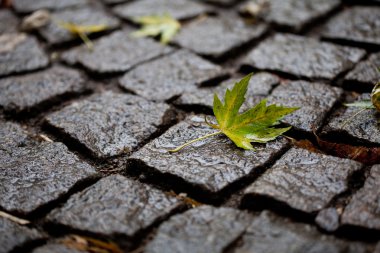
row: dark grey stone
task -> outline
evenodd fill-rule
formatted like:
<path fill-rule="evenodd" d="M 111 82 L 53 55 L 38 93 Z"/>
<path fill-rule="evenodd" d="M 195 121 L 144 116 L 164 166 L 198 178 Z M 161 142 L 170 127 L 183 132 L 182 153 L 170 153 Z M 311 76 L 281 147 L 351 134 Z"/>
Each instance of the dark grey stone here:
<path fill-rule="evenodd" d="M 336 208 L 327 208 L 322 210 L 318 213 L 318 214 L 315 219 L 315 221 L 318 225 L 320 227 L 324 230 L 330 232 L 332 232 L 339 228 L 340 222 L 339 223 L 340 216 Z"/>
<path fill-rule="evenodd" d="M 0 9 L 0 34 L 9 33 L 13 33 L 17 32 L 18 28 L 19 22 L 18 18 L 9 10 L 5 9 Z"/>
<path fill-rule="evenodd" d="M 110 4 L 118 4 L 132 1 L 130 0 L 102 0 L 104 3 L 112 5 Z"/>
<path fill-rule="evenodd" d="M 23 13 L 27 13 L 35 11 L 41 9 L 57 10 L 66 8 L 71 7 L 84 5 L 90 2 L 87 0 L 35 0 L 29 1 L 31 0 L 13 0 L 12 5 L 16 12 Z"/>
<path fill-rule="evenodd" d="M 335 45 L 330 43 L 322 42 L 315 39 L 296 35 L 284 34 L 277 34 L 272 37 L 265 40 L 250 52 L 248 56 L 243 63 L 256 68 L 284 72 L 292 75 L 314 79 L 333 79 L 339 74 L 349 69 L 365 55 L 365 51 L 360 49 Z"/>
<path fill-rule="evenodd" d="M 352 173 L 362 168 L 362 164 L 354 161 L 310 152 L 307 150 L 296 148 L 292 148 L 275 163 L 272 168 L 259 178 L 245 190 L 245 197 L 254 203 L 254 198 L 258 196 L 263 197 L 271 198 L 279 202 L 284 203 L 294 209 L 309 213 L 318 211 L 326 207 L 332 199 L 332 198 L 348 189 L 348 180 Z"/>
<path fill-rule="evenodd" d="M 309 132 L 319 129 L 323 123 L 323 121 L 336 102 L 338 101 L 343 93 L 342 89 L 319 83 L 311 83 L 304 81 L 290 81 L 292 82 L 282 84 L 276 87 L 268 99 L 269 103 L 279 104 L 290 107 L 300 107 L 300 109 L 285 117 L 282 122 L 292 125 L 296 129 Z"/>
<path fill-rule="evenodd" d="M 43 246 L 37 248 L 32 251 L 32 253 L 82 253 L 85 251 L 75 249 L 71 247 L 69 247 L 63 244 L 55 243 L 50 243 Z"/>
<path fill-rule="evenodd" d="M 328 22 L 326 26 L 322 31 L 322 36 L 326 38 L 366 43 L 380 45 L 380 7 L 371 6 L 369 7 L 357 6 L 345 10 L 334 17 Z"/>
<path fill-rule="evenodd" d="M 209 206 L 202 206 L 172 217 L 160 226 L 155 237 L 146 247 L 145 252 L 150 253 L 159 253 L 163 252 L 168 253 L 186 253 L 190 252 L 195 253 L 202 253 L 206 252 L 221 253 L 242 234 L 252 219 L 249 214 L 232 208 L 217 208 Z"/>
<path fill-rule="evenodd" d="M 258 38 L 266 32 L 267 28 L 266 24 L 257 24 L 253 26 L 247 25 L 238 17 L 230 16 L 222 18 L 216 18 L 210 17 L 200 20 L 196 20 L 188 25 L 183 27 L 173 41 L 182 47 L 190 49 L 198 54 L 214 58 L 223 57 L 245 44 Z"/>
<path fill-rule="evenodd" d="M 157 0 L 153 1 L 149 0 L 140 0 L 131 3 L 127 3 L 116 6 L 113 10 L 117 15 L 125 19 L 133 21 L 133 19 L 139 17 L 143 16 L 160 15 L 167 14 L 171 15 L 174 19 L 186 19 L 194 17 L 207 12 L 210 9 L 199 3 L 193 1 L 183 0 Z"/>
<path fill-rule="evenodd" d="M 174 53 L 136 67 L 124 75 L 120 80 L 120 85 L 125 88 L 141 96 L 151 100 L 167 100 L 176 96 L 178 96 L 185 92 L 195 92 L 196 86 L 210 80 L 215 79 L 224 75 L 222 68 L 205 60 L 194 54 L 184 50 L 181 50 Z"/>
<path fill-rule="evenodd" d="M 347 74 L 345 78 L 346 81 L 355 82 L 370 84 L 372 85 L 376 83 L 380 80 L 380 73 L 378 69 L 380 65 L 380 53 L 375 53 L 377 54 L 372 54 L 368 59 L 357 64 L 354 69 Z"/>
<path fill-rule="evenodd" d="M 67 134 L 87 147 L 95 156 L 103 158 L 129 152 L 150 136 L 157 131 L 160 125 L 166 124 L 165 114 L 169 109 L 168 105 L 161 103 L 154 103 L 133 95 L 125 94 L 118 94 L 111 92 L 105 92 L 101 94 L 95 94 L 88 99 L 73 103 L 59 111 L 47 116 L 47 122 Z"/>
<path fill-rule="evenodd" d="M 35 73 L 21 76 L 11 77 L 0 79 L 0 105 L 7 111 L 19 112 L 32 109 L 32 108 L 66 95 L 79 93 L 84 91 L 84 85 L 85 81 L 82 77 L 79 72 L 64 67 L 56 66 L 56 67 Z"/>
<path fill-rule="evenodd" d="M 112 175 L 102 179 L 94 185 L 79 193 L 72 196 L 63 207 L 52 211 L 47 217 L 50 222 L 58 223 L 78 229 L 109 235 L 123 234 L 127 236 L 133 236 L 138 232 L 168 215 L 173 211 L 181 206 L 181 202 L 176 197 L 168 195 L 151 187 L 132 180 L 119 175 Z"/>
<path fill-rule="evenodd" d="M 94 42 L 94 49 L 91 51 L 84 45 L 65 52 L 62 57 L 68 64 L 79 64 L 86 68 L 89 71 L 103 74 L 119 72 L 124 72 L 130 69 L 136 65 L 164 54 L 170 53 L 173 49 L 170 47 L 162 45 L 148 38 L 135 38 L 131 36 L 129 31 L 117 31 L 110 35 L 102 38 Z"/>
<path fill-rule="evenodd" d="M 4 34 L 0 35 L 0 76 L 5 75 L 27 71 L 29 71 L 45 67 L 49 64 L 49 59 L 43 51 L 35 38 L 22 33 L 18 34 Z"/>
<path fill-rule="evenodd" d="M 96 172 L 92 167 L 87 164 L 80 161 L 76 156 L 69 152 L 63 144 L 59 143 L 42 143 L 36 146 L 19 148 L 14 148 L 10 153 L 0 150 L 0 163 L 2 164 L 0 180 L 0 206 L 8 211 L 26 214 L 33 211 L 37 208 L 54 200 L 62 196 L 66 193 L 77 183 L 90 177 L 95 176 Z"/>
<path fill-rule="evenodd" d="M 28 133 L 19 125 L 14 123 L 8 122 L 4 122 L 0 121 L 0 150 L 10 150 L 13 148 L 20 146 L 24 146 L 29 142 Z"/>
<path fill-rule="evenodd" d="M 252 173 L 261 169 L 267 163 L 271 161 L 282 152 L 287 147 L 287 143 L 283 138 L 263 145 L 255 145 L 256 150 L 244 150 L 237 147 L 225 136 L 216 136 L 193 144 L 176 153 L 171 154 L 167 151 L 183 144 L 188 141 L 216 131 L 202 123 L 204 118 L 194 117 L 181 122 L 168 130 L 167 132 L 146 145 L 135 153 L 131 155 L 132 159 L 141 162 L 146 166 L 148 170 L 157 171 L 160 173 L 173 175 L 184 180 L 190 184 L 212 193 L 217 193 L 234 182 Z"/>
<path fill-rule="evenodd" d="M 366 179 L 365 184 L 359 191 L 355 193 L 353 197 L 347 206 L 344 210 L 341 221 L 342 221 L 342 224 L 352 225 L 362 227 L 373 229 L 380 230 L 380 201 L 379 203 L 380 195 L 380 165 L 374 165 L 371 169 L 369 177 Z"/>

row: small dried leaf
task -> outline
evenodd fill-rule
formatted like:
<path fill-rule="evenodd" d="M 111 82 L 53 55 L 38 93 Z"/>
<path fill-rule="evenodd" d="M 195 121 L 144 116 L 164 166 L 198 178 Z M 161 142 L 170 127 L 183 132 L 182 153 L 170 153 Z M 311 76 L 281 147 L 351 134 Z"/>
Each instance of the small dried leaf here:
<path fill-rule="evenodd" d="M 380 112 L 380 82 L 378 82 L 373 89 L 371 95 L 371 100 L 373 105 L 377 110 L 378 111 Z"/>
<path fill-rule="evenodd" d="M 32 14 L 24 18 L 21 24 L 21 30 L 26 31 L 31 31 L 42 27 L 46 25 L 50 22 L 51 18 L 50 12 L 47 10 L 39 10 L 32 13 Z"/>

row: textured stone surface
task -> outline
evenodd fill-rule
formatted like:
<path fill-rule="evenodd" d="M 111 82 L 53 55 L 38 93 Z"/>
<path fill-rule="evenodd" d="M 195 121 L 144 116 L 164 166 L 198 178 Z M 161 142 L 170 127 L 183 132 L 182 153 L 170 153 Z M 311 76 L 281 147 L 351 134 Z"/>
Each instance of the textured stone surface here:
<path fill-rule="evenodd" d="M 0 162 L 2 165 L 2 172 L 0 178 L 0 206 L 8 211 L 26 214 L 47 203 L 56 199 L 67 193 L 70 188 L 80 181 L 95 175 L 95 170 L 87 164 L 80 161 L 76 156 L 69 152 L 63 144 L 59 143 L 43 143 L 34 147 L 16 148 L 9 153 L 0 149 Z"/>
<path fill-rule="evenodd" d="M 0 106 L 4 108 L 7 111 L 19 112 L 25 110 L 30 110 L 30 109 L 58 98 L 65 95 L 79 93 L 84 91 L 84 84 L 85 80 L 82 77 L 79 72 L 63 67 L 57 66 L 50 69 L 22 76 L 11 77 L 0 79 Z"/>
<path fill-rule="evenodd" d="M 82 25 L 86 26 L 93 25 L 104 25 L 108 28 L 104 30 L 110 30 L 115 28 L 119 26 L 120 24 L 119 20 L 108 14 L 100 8 L 90 7 L 84 7 L 82 8 L 70 9 L 52 13 L 52 17 L 53 21 L 46 26 L 39 29 L 39 33 L 51 44 L 54 44 L 68 42 L 77 39 L 79 40 L 78 36 L 63 28 L 59 23 L 60 22 L 72 23 L 78 25 Z"/>
<path fill-rule="evenodd" d="M 161 55 L 171 52 L 173 49 L 155 42 L 151 39 L 139 38 L 134 38 L 129 35 L 130 31 L 118 31 L 106 37 L 104 37 L 94 42 L 94 47 L 93 51 L 89 51 L 87 47 L 83 45 L 65 52 L 62 57 L 68 64 L 79 64 L 86 68 L 89 71 L 103 74 L 127 71 L 137 64 L 144 62 Z"/>
<path fill-rule="evenodd" d="M 12 33 L 17 32 L 17 29 L 19 22 L 18 18 L 9 10 L 5 9 L 1 9 L 0 12 L 0 34 L 8 33 Z"/>
<path fill-rule="evenodd" d="M 47 117 L 47 122 L 70 136 L 84 145 L 95 155 L 103 158 L 128 152 L 137 147 L 141 142 L 149 137 L 158 130 L 159 125 L 166 123 L 164 117 L 169 108 L 167 104 L 150 102 L 140 97 L 127 94 L 119 94 L 111 92 L 105 92 L 101 94 L 95 94 L 88 99 L 73 103 L 59 111 L 52 114 Z"/>
<path fill-rule="evenodd" d="M 318 225 L 320 227 L 326 231 L 330 232 L 334 231 L 339 228 L 340 223 L 339 218 L 340 220 L 340 216 L 336 208 L 327 208 L 322 210 L 318 213 L 318 214 L 315 219 L 315 221 Z"/>
<path fill-rule="evenodd" d="M 363 50 L 349 47 L 345 47 L 332 44 L 301 36 L 286 34 L 277 34 L 272 37 L 267 39 L 261 43 L 249 53 L 248 57 L 244 60 L 244 64 L 260 69 L 264 69 L 278 71 L 313 79 L 330 79 L 334 78 L 339 74 L 349 69 L 363 57 L 365 53 Z"/>
<path fill-rule="evenodd" d="M 150 253 L 159 253 L 163 252 L 170 253 L 186 253 L 190 252 L 195 253 L 213 252 L 214 253 L 222 253 L 227 246 L 235 241 L 245 230 L 252 218 L 251 216 L 244 212 L 229 208 L 217 208 L 209 206 L 203 206 L 172 217 L 161 225 L 158 230 L 155 238 L 146 247 L 145 252 Z"/>
<path fill-rule="evenodd" d="M 141 0 L 135 2 L 123 4 L 117 6 L 113 9 L 116 14 L 123 18 L 131 20 L 138 17 L 142 16 L 159 15 L 167 14 L 171 15 L 174 19 L 186 19 L 194 17 L 204 13 L 209 10 L 203 5 L 196 2 L 184 0 L 157 0 L 153 1 L 149 0 Z"/>
<path fill-rule="evenodd" d="M 124 75 L 120 82 L 121 86 L 139 95 L 151 100 L 166 100 L 181 95 L 184 91 L 193 92 L 196 90 L 196 86 L 224 75 L 222 68 L 203 59 L 185 50 L 181 50 L 174 53 L 139 66 Z"/>
<path fill-rule="evenodd" d="M 6 150 L 20 146 L 24 146 L 29 142 L 27 132 L 23 129 L 22 129 L 20 125 L 13 123 L 0 121 L 0 150 Z"/>
<path fill-rule="evenodd" d="M 380 73 L 378 69 L 380 65 L 380 53 L 375 53 L 377 54 L 372 54 L 368 59 L 357 64 L 354 69 L 347 74 L 345 78 L 346 81 L 365 83 L 373 85 L 374 84 L 380 80 Z"/>
<path fill-rule="evenodd" d="M 183 27 L 175 38 L 174 42 L 185 48 L 190 49 L 198 54 L 215 58 L 222 57 L 245 44 L 259 38 L 267 30 L 267 26 L 263 24 L 257 24 L 253 26 L 246 25 L 239 17 L 228 16 L 223 18 L 215 18 L 211 17 L 200 20 L 196 20 L 188 25 Z"/>
<path fill-rule="evenodd" d="M 102 179 L 94 185 L 79 193 L 73 195 L 63 207 L 52 211 L 47 217 L 51 222 L 63 224 L 81 230 L 86 230 L 97 233 L 111 235 L 124 234 L 131 237 L 141 230 L 151 225 L 155 222 L 164 217 L 181 205 L 180 201 L 174 196 L 170 197 L 164 193 L 151 187 L 132 180 L 119 175 L 113 175 Z"/>
<path fill-rule="evenodd" d="M 0 34 L 0 76 L 5 75 L 38 69 L 44 67 L 46 67 L 49 63 L 49 59 L 43 51 L 35 38 L 22 33 L 20 34 L 16 34 Z"/>
<path fill-rule="evenodd" d="M 326 38 L 343 40 L 368 43 L 380 45 L 380 7 L 376 7 L 372 6 L 368 7 L 362 7 L 358 6 L 347 9 L 331 19 L 327 24 L 325 28 L 322 32 L 322 36 Z"/>
<path fill-rule="evenodd" d="M 168 150 L 176 147 L 188 141 L 216 131 L 203 124 L 198 124 L 204 119 L 199 117 L 194 117 L 181 122 L 168 130 L 167 132 L 146 145 L 131 156 L 132 159 L 142 162 L 146 165 L 148 170 L 157 171 L 161 173 L 173 175 L 182 179 L 188 183 L 201 188 L 207 191 L 215 193 L 222 190 L 230 184 L 256 171 L 265 164 L 273 160 L 275 156 L 279 155 L 286 146 L 286 141 L 282 139 L 263 145 L 256 145 L 256 151 L 249 151 L 237 148 L 227 137 L 223 136 L 212 137 L 196 143 L 174 154 L 169 153 Z"/>
<path fill-rule="evenodd" d="M 303 149 L 296 148 L 292 148 L 274 164 L 272 168 L 259 178 L 250 186 L 245 191 L 245 196 L 253 199 L 248 201 L 254 202 L 254 197 L 270 197 L 295 209 L 306 212 L 315 212 L 325 207 L 331 200 L 335 196 L 347 190 L 348 186 L 348 179 L 352 173 L 362 168 L 361 164 L 351 160 L 338 158 L 321 154 L 313 153 Z"/>
<path fill-rule="evenodd" d="M 279 104 L 290 107 L 300 107 L 300 109 L 285 117 L 282 121 L 283 122 L 291 125 L 297 129 L 310 132 L 314 129 L 318 129 L 322 124 L 325 117 L 332 108 L 335 103 L 339 100 L 343 92 L 341 88 L 332 87 L 328 85 L 320 83 L 311 83 L 304 81 L 294 81 L 280 85 L 274 89 L 268 100 L 271 103 Z"/>
<path fill-rule="evenodd" d="M 83 5 L 84 5 L 90 2 L 87 0 L 35 0 L 29 1 L 31 0 L 14 0 L 13 2 L 12 0 L 12 5 L 17 12 L 23 13 L 27 13 L 35 11 L 39 9 L 44 9 L 57 10 L 66 8 L 71 7 Z"/>
<path fill-rule="evenodd" d="M 65 246 L 67 245 L 56 243 L 51 243 L 37 248 L 32 251 L 32 253 L 83 253 L 83 251 L 82 250 L 78 250 L 70 247 Z"/>
<path fill-rule="evenodd" d="M 380 165 L 374 165 L 371 169 L 369 177 L 366 179 L 365 184 L 358 192 L 356 192 L 344 211 L 341 220 L 343 224 L 358 226 L 373 229 L 380 230 L 380 169 Z"/>

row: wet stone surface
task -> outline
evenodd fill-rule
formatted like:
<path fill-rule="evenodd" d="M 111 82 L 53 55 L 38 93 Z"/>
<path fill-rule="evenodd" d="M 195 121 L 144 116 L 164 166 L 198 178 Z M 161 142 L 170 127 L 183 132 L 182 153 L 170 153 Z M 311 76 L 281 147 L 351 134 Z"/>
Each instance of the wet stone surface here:
<path fill-rule="evenodd" d="M 186 183 L 199 188 L 215 195 L 214 197 L 221 197 L 217 193 L 234 182 L 256 171 L 262 169 L 262 166 L 271 161 L 282 152 L 287 147 L 287 143 L 283 138 L 265 145 L 256 145 L 256 151 L 250 151 L 239 149 L 225 136 L 216 136 L 196 143 L 174 154 L 169 153 L 168 150 L 172 149 L 188 141 L 216 131 L 202 123 L 204 118 L 196 117 L 192 117 L 178 124 L 171 128 L 165 133 L 146 145 L 131 156 L 132 160 L 143 164 L 147 170 L 171 175 L 179 178 L 185 181 Z"/>
<path fill-rule="evenodd" d="M 296 129 L 304 131 L 311 132 L 315 129 L 319 129 L 322 125 L 323 121 L 336 102 L 338 102 L 343 92 L 342 89 L 330 86 L 326 84 L 318 83 L 311 83 L 304 81 L 290 81 L 292 82 L 282 84 L 276 87 L 268 98 L 268 102 L 290 107 L 299 107 L 301 108 L 285 118 L 281 121 L 292 126 Z"/>
<path fill-rule="evenodd" d="M 2 173 L 0 179 L 0 206 L 8 211 L 26 215 L 42 205 L 46 204 L 66 194 L 75 184 L 88 178 L 96 175 L 95 170 L 87 164 L 80 161 L 74 154 L 70 153 L 64 145 L 60 143 L 42 143 L 33 147 L 14 148 L 11 153 L 3 150 L 0 151 L 0 162 L 2 165 Z"/>
<path fill-rule="evenodd" d="M 81 250 L 74 249 L 63 244 L 55 243 L 51 243 L 37 248 L 32 251 L 32 253 L 72 253 L 83 253 L 83 251 Z"/>
<path fill-rule="evenodd" d="M 111 92 L 105 92 L 101 94 L 94 94 L 88 99 L 73 103 L 59 111 L 47 116 L 46 121 L 52 126 L 58 129 L 84 145 L 88 149 L 97 157 L 102 158 L 118 155 L 130 151 L 135 148 L 144 140 L 148 138 L 157 131 L 160 125 L 166 124 L 165 114 L 169 109 L 168 105 L 161 103 L 154 103 L 133 95 L 125 94 L 119 94 Z"/>
<path fill-rule="evenodd" d="M 295 35 L 285 34 L 277 34 L 272 37 L 265 40 L 252 50 L 244 61 L 244 64 L 258 69 L 278 71 L 294 75 L 300 77 L 304 77 L 312 79 L 332 79 L 341 73 L 349 69 L 364 56 L 365 51 L 360 49 L 335 45 L 330 43 L 322 42 L 315 39 Z"/>
<path fill-rule="evenodd" d="M 185 253 L 189 252 L 198 253 L 208 252 L 219 253 L 225 252 L 226 247 L 235 241 L 245 230 L 252 218 L 249 214 L 232 208 L 217 208 L 209 206 L 202 206 L 188 211 L 182 214 L 173 216 L 159 227 L 155 237 L 146 247 L 145 252 L 150 253 L 159 253 L 164 252 L 169 253 L 173 252 L 180 253 Z"/>
<path fill-rule="evenodd" d="M 194 92 L 197 86 L 210 80 L 215 79 L 224 75 L 222 68 L 203 59 L 196 55 L 185 50 L 181 50 L 172 54 L 144 64 L 137 67 L 124 75 L 120 80 L 120 85 L 124 88 L 133 91 L 134 93 L 151 100 L 167 100 L 176 96 L 178 96 L 185 92 Z"/>
<path fill-rule="evenodd" d="M 328 22 L 325 28 L 322 32 L 322 36 L 326 38 L 366 43 L 380 45 L 380 7 L 361 7 L 357 6 L 345 10 L 334 17 Z"/>
<path fill-rule="evenodd" d="M 113 175 L 102 179 L 92 186 L 83 191 L 72 196 L 63 207 L 52 211 L 48 216 L 48 221 L 55 223 L 59 223 L 80 230 L 85 230 L 110 236 L 114 235 L 123 234 L 131 237 L 143 229 L 151 225 L 155 222 L 163 218 L 181 206 L 181 202 L 174 196 L 170 197 L 164 193 L 151 187 L 132 180 L 119 175 Z"/>
<path fill-rule="evenodd" d="M 5 9 L 1 9 L 0 12 L 0 34 L 9 33 L 13 33 L 17 32 L 18 24 L 19 26 L 19 21 L 17 17 L 9 10 Z"/>
<path fill-rule="evenodd" d="M 134 38 L 130 36 L 130 31 L 119 31 L 113 33 L 94 42 L 94 47 L 93 51 L 89 51 L 87 47 L 83 45 L 65 52 L 62 56 L 63 60 L 72 65 L 78 64 L 81 65 L 89 71 L 102 74 L 106 74 L 124 72 L 141 63 L 164 54 L 170 53 L 173 49 L 167 46 L 164 46 L 150 39 L 140 38 Z"/>
<path fill-rule="evenodd" d="M 380 53 L 376 53 L 371 55 L 368 59 L 357 64 L 354 69 L 347 74 L 345 78 L 345 81 L 351 82 L 355 82 L 369 84 L 371 86 L 376 83 L 380 80 L 380 73 L 378 69 L 378 66 L 380 66 Z"/>
<path fill-rule="evenodd" d="M 66 8 L 71 7 L 80 6 L 89 3 L 89 0 L 63 0 L 65 1 L 59 0 L 32 0 L 34 1 L 26 0 L 14 0 L 13 2 L 12 0 L 12 5 L 16 11 L 16 12 L 23 13 L 27 13 L 35 11 L 41 9 L 57 10 Z"/>
<path fill-rule="evenodd" d="M 263 24 L 256 24 L 253 26 L 246 25 L 239 17 L 229 16 L 222 18 L 215 18 L 211 17 L 200 20 L 196 20 L 188 25 L 183 27 L 173 41 L 182 47 L 190 49 L 198 54 L 213 58 L 217 58 L 225 56 L 229 53 L 249 42 L 257 39 L 265 33 L 267 29 L 267 26 Z"/>
<path fill-rule="evenodd" d="M 18 112 L 31 109 L 58 98 L 72 94 L 77 94 L 84 91 L 85 80 L 78 71 L 58 66 L 53 67 L 53 68 L 34 73 L 21 76 L 11 77 L 0 79 L 0 106 L 6 111 Z"/>
<path fill-rule="evenodd" d="M 13 148 L 27 145 L 30 142 L 27 131 L 24 130 L 20 125 L 15 123 L 7 122 L 0 121 L 0 150 L 10 150 Z"/>
<path fill-rule="evenodd" d="M 352 173 L 361 169 L 363 165 L 354 161 L 310 152 L 306 150 L 297 148 L 292 148 L 274 164 L 272 168 L 267 171 L 250 186 L 245 191 L 246 200 L 254 205 L 256 197 L 264 197 L 275 200 L 288 206 L 294 209 L 309 213 L 315 212 L 327 206 L 331 202 L 332 198 L 348 189 L 348 180 Z"/>
<path fill-rule="evenodd" d="M 22 33 L 18 34 L 4 34 L 0 35 L 0 76 L 5 75 L 22 72 L 34 70 L 45 67 L 49 64 L 49 59 L 43 51 L 35 38 Z"/>

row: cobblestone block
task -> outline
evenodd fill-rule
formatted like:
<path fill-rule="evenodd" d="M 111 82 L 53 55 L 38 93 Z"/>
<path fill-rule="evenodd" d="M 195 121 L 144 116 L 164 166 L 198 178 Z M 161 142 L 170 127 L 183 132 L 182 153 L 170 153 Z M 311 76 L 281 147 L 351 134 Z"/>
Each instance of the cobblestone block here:
<path fill-rule="evenodd" d="M 184 92 L 194 92 L 197 86 L 210 80 L 215 79 L 224 75 L 221 67 L 211 63 L 185 50 L 181 50 L 172 54 L 144 64 L 137 67 L 127 73 L 119 80 L 122 87 L 132 91 L 137 94 L 151 100 L 166 100 L 180 95 Z"/>
<path fill-rule="evenodd" d="M 249 151 L 237 148 L 227 137 L 223 136 L 209 138 L 189 146 L 177 153 L 170 154 L 168 150 L 176 147 L 188 141 L 216 131 L 209 127 L 200 124 L 201 117 L 194 117 L 181 122 L 168 130 L 168 131 L 139 150 L 131 156 L 131 159 L 144 165 L 148 171 L 153 171 L 174 176 L 183 180 L 187 183 L 211 193 L 216 193 L 222 190 L 234 182 L 245 177 L 250 174 L 261 169 L 267 163 L 273 161 L 287 146 L 287 142 L 283 139 L 271 142 L 265 145 L 256 145 L 256 151 Z"/>
<path fill-rule="evenodd" d="M 32 0 L 34 1 L 26 0 L 14 0 L 13 2 L 12 0 L 12 5 L 16 12 L 22 13 L 26 13 L 33 12 L 40 9 L 58 10 L 70 7 L 81 6 L 89 3 L 89 0 L 63 0 L 65 1 L 59 0 Z"/>
<path fill-rule="evenodd" d="M 95 176 L 96 172 L 92 167 L 87 164 L 80 161 L 76 156 L 69 152 L 63 144 L 59 143 L 43 143 L 36 146 L 12 149 L 12 154 L 2 150 L 0 152 L 0 162 L 2 165 L 2 171 L 0 179 L 0 206 L 8 211 L 20 213 L 25 215 L 41 206 L 50 202 L 62 196 L 66 193 L 77 183 L 90 177 Z"/>
<path fill-rule="evenodd" d="M 13 148 L 21 146 L 25 146 L 29 141 L 28 135 L 26 131 L 22 129 L 20 125 L 13 123 L 0 121 L 0 150 L 9 150 Z"/>
<path fill-rule="evenodd" d="M 248 57 L 244 60 L 243 64 L 259 69 L 278 71 L 302 77 L 306 77 L 312 79 L 332 79 L 341 73 L 349 69 L 365 55 L 365 51 L 360 49 L 335 45 L 330 43 L 322 42 L 315 39 L 295 35 L 285 34 L 277 34 L 272 37 L 267 39 L 261 43 L 249 53 Z"/>
<path fill-rule="evenodd" d="M 280 85 L 274 89 L 268 99 L 269 103 L 275 103 L 290 107 L 300 107 L 300 109 L 285 117 L 282 121 L 283 122 L 290 125 L 299 130 L 310 132 L 321 127 L 323 121 L 336 102 L 338 101 L 342 95 L 343 91 L 342 89 L 319 83 L 311 83 L 304 81 L 294 81 Z"/>
<path fill-rule="evenodd" d="M 253 26 L 246 25 L 239 17 L 230 16 L 223 18 L 215 18 L 211 17 L 200 20 L 196 20 L 188 25 L 183 27 L 173 41 L 182 47 L 190 49 L 198 54 L 214 58 L 218 58 L 223 57 L 249 42 L 259 38 L 266 32 L 267 28 L 266 24 L 257 24 Z"/>
<path fill-rule="evenodd" d="M 94 42 L 94 49 L 90 52 L 87 47 L 83 45 L 65 52 L 62 57 L 67 63 L 72 65 L 76 64 L 80 64 L 88 70 L 92 72 L 103 74 L 122 72 L 124 72 L 130 69 L 136 65 L 164 54 L 170 53 L 173 49 L 155 42 L 153 40 L 144 38 L 133 38 L 129 33 L 129 31 L 117 31 L 110 35 L 102 38 Z"/>
<path fill-rule="evenodd" d="M 145 252 L 150 253 L 158 253 L 162 252 L 171 253 L 185 253 L 189 252 L 196 253 L 202 253 L 206 252 L 221 253 L 242 234 L 250 222 L 252 218 L 249 214 L 232 208 L 217 208 L 209 206 L 203 206 L 198 208 L 190 210 L 182 214 L 173 216 L 159 227 L 156 237 L 146 247 Z"/>
<path fill-rule="evenodd" d="M 9 33 L 16 33 L 18 29 L 19 21 L 17 17 L 9 10 L 5 9 L 1 9 L 0 12 L 0 34 Z"/>
<path fill-rule="evenodd" d="M 154 103 L 133 95 L 125 94 L 118 94 L 111 92 L 105 92 L 101 94 L 96 94 L 85 100 L 71 104 L 59 111 L 52 114 L 47 117 L 47 122 L 51 125 L 83 144 L 96 156 L 102 158 L 118 155 L 130 151 L 135 148 L 144 140 L 148 138 L 157 131 L 160 125 L 167 124 L 165 114 L 170 109 L 168 105 L 161 103 Z"/>
<path fill-rule="evenodd" d="M 43 104 L 51 102 L 60 97 L 71 94 L 75 94 L 85 91 L 84 83 L 85 81 L 80 74 L 80 73 L 74 70 L 58 66 L 35 73 L 19 76 L 0 79 L 0 105 L 5 111 L 19 112 L 27 110 L 28 111 Z"/>
<path fill-rule="evenodd" d="M 255 203 L 255 197 L 264 197 L 272 199 L 285 204 L 294 209 L 309 213 L 318 211 L 326 207 L 331 202 L 332 198 L 348 189 L 348 180 L 352 173 L 362 168 L 360 163 L 350 160 L 310 152 L 306 150 L 297 148 L 292 148 L 279 160 L 268 171 L 245 190 L 246 201 Z"/>
<path fill-rule="evenodd" d="M 372 54 L 368 59 L 357 64 L 354 69 L 347 74 L 345 78 L 345 81 L 352 82 L 357 82 L 361 83 L 370 84 L 371 86 L 376 83 L 380 80 L 380 73 L 378 69 L 380 65 L 380 53 L 375 53 L 377 54 Z"/>
<path fill-rule="evenodd" d="M 85 230 L 100 234 L 111 235 L 123 234 L 130 237 L 168 215 L 173 211 L 181 206 L 181 202 L 174 196 L 170 197 L 164 193 L 151 187 L 132 180 L 119 175 L 112 175 L 102 179 L 94 185 L 79 193 L 73 195 L 63 207 L 52 211 L 48 216 L 48 221 L 63 224 L 79 230 Z"/>
<path fill-rule="evenodd" d="M 35 38 L 22 33 L 18 34 L 4 34 L 0 35 L 0 76 L 5 75 L 27 71 L 35 70 L 41 68 L 46 67 L 49 63 L 49 59 L 43 51 Z"/>

